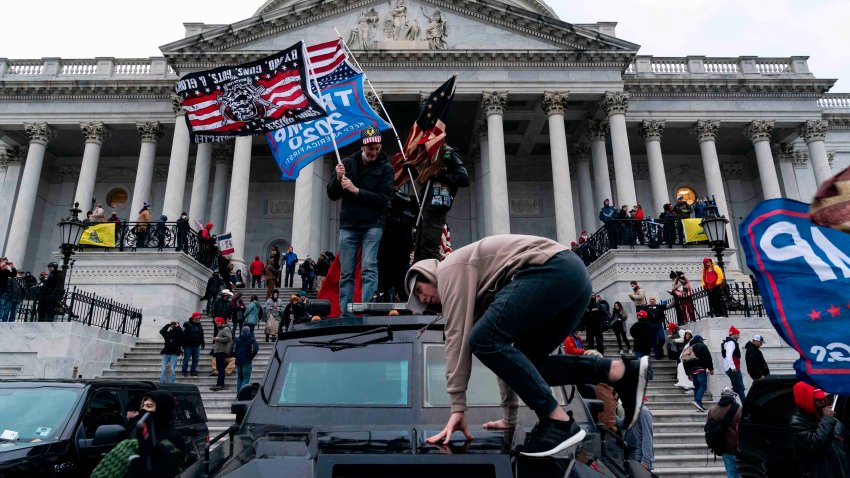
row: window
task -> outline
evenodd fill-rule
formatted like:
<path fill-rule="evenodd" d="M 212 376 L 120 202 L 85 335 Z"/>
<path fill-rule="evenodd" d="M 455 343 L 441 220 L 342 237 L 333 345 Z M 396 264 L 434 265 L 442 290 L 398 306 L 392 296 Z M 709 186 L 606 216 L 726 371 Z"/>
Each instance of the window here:
<path fill-rule="evenodd" d="M 118 392 L 114 390 L 101 390 L 96 393 L 89 402 L 82 422 L 84 427 L 86 438 L 94 438 L 95 431 L 99 426 L 110 424 L 125 425 L 125 420 L 119 397 Z"/>
<path fill-rule="evenodd" d="M 691 187 L 684 186 L 677 189 L 675 197 L 677 198 L 681 195 L 687 203 L 693 205 L 696 200 L 696 192 Z"/>
<path fill-rule="evenodd" d="M 405 406 L 409 404 L 409 380 L 412 344 L 375 344 L 365 347 L 344 349 L 335 352 L 325 347 L 303 346 L 288 347 L 284 355 L 282 384 L 277 392 L 277 405 L 283 406 L 298 405 L 331 405 L 354 406 L 382 405 L 387 406 Z"/>
<path fill-rule="evenodd" d="M 129 197 L 128 192 L 122 188 L 114 188 L 107 193 L 106 198 L 106 203 L 110 209 L 119 209 L 123 207 L 127 202 Z"/>
<path fill-rule="evenodd" d="M 58 440 L 59 435 L 81 395 L 83 389 L 50 387 L 39 387 L 35 388 L 0 388 L 0 430 L 11 430 L 19 433 L 19 442 L 30 442 L 36 439 L 45 442 Z"/>

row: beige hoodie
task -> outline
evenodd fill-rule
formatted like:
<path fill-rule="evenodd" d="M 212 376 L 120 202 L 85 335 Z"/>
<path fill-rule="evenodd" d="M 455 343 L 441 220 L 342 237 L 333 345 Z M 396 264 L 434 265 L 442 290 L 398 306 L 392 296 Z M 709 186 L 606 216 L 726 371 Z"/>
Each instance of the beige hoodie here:
<path fill-rule="evenodd" d="M 471 371 L 472 356 L 469 344 L 469 336 L 475 321 L 486 309 L 493 297 L 512 277 L 519 270 L 530 265 L 542 265 L 556 254 L 569 248 L 549 239 L 524 235 L 498 235 L 491 236 L 453 251 L 442 262 L 432 259 L 416 262 L 408 272 L 405 282 L 408 286 L 413 274 L 420 273 L 437 286 L 445 319 L 445 337 L 447 392 L 451 395 L 451 412 L 466 411 L 466 392 Z M 500 379 L 500 389 L 502 393 L 502 405 L 507 408 L 516 406 L 515 396 Z"/>

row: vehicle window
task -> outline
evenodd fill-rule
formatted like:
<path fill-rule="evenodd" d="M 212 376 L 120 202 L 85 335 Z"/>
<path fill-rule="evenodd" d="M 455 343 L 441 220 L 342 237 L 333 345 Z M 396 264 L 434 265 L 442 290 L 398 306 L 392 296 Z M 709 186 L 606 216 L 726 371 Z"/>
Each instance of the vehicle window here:
<path fill-rule="evenodd" d="M 201 398 L 199 394 L 181 393 L 174 393 L 177 400 L 174 415 L 174 425 L 196 424 L 206 422 L 207 418 L 205 414 Z"/>
<path fill-rule="evenodd" d="M 115 424 L 124 426 L 126 424 L 118 393 L 116 390 L 99 390 L 92 398 L 86 408 L 82 421 L 85 433 L 85 438 L 93 438 L 97 428 L 102 425 Z"/>
<path fill-rule="evenodd" d="M 447 382 L 445 372 L 445 349 L 444 344 L 423 344 L 424 349 L 425 383 L 423 388 L 424 392 L 424 407 L 449 407 L 450 399 L 446 389 Z M 472 361 L 472 368 L 466 394 L 467 406 L 471 407 L 480 406 L 499 406 L 501 401 L 500 393 L 496 375 L 473 356 Z M 553 387 L 552 391 L 559 404 L 565 404 L 560 387 Z"/>
<path fill-rule="evenodd" d="M 82 392 L 80 389 L 45 387 L 35 388 L 0 388 L 0 431 L 10 430 L 18 433 L 18 442 L 29 442 L 37 440 L 44 442 L 57 440 Z"/>
<path fill-rule="evenodd" d="M 409 379 L 412 344 L 374 344 L 366 347 L 349 348 L 334 352 L 329 348 L 313 346 L 291 346 L 286 349 L 281 370 L 282 376 L 275 394 L 277 405 L 341 405 L 345 406 L 378 405 L 403 406 L 409 403 Z"/>

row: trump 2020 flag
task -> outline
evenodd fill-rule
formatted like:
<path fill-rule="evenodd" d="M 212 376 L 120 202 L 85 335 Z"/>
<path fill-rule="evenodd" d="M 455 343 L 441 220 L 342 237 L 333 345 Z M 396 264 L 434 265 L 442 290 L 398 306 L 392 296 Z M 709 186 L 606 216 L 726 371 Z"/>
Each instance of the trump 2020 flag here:
<path fill-rule="evenodd" d="M 235 250 L 232 237 L 232 233 L 228 232 L 217 236 L 218 245 L 221 255 L 227 255 L 234 254 Z"/>
<path fill-rule="evenodd" d="M 305 45 L 301 42 L 273 55 L 248 63 L 187 74 L 178 80 L 174 91 L 182 100 L 182 106 L 192 139 L 196 143 L 219 141 L 235 136 L 260 135 L 290 125 L 313 120 L 327 115 L 319 100 L 313 93 L 309 85 L 310 79 Z"/>
<path fill-rule="evenodd" d="M 760 203 L 748 216 L 739 229 L 742 246 L 746 253 L 747 263 L 757 279 L 771 323 L 783 339 L 802 356 L 794 365 L 798 377 L 831 393 L 850 394 L 850 254 L 850 235 L 811 223 L 808 204 L 786 199 L 772 199 Z"/>

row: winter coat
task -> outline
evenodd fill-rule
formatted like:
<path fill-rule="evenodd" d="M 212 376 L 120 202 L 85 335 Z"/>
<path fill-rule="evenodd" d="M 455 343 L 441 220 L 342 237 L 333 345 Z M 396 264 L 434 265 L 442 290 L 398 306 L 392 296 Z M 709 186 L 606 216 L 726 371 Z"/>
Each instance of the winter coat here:
<path fill-rule="evenodd" d="M 225 324 L 220 328 L 217 336 L 216 337 L 217 339 L 213 347 L 213 354 L 222 353 L 229 353 L 231 349 L 231 344 L 233 340 L 232 332 L 231 328 L 226 321 Z"/>
<path fill-rule="evenodd" d="M 752 379 L 760 379 L 770 374 L 769 368 L 759 347 L 751 342 L 747 342 L 745 346 L 745 359 L 748 373 Z"/>
<path fill-rule="evenodd" d="M 328 273 L 331 264 L 329 260 L 325 257 L 320 257 L 316 264 L 316 276 L 326 277 Z"/>
<path fill-rule="evenodd" d="M 565 339 L 564 344 L 564 353 L 568 355 L 584 355 L 584 349 L 581 341 L 579 337 L 575 334 L 571 334 Z"/>
<path fill-rule="evenodd" d="M 160 335 L 164 338 L 165 342 L 164 346 L 160 353 L 163 355 L 179 355 L 182 353 L 183 331 L 179 326 L 173 327 L 170 322 L 161 328 Z"/>
<path fill-rule="evenodd" d="M 239 299 L 232 299 L 230 302 L 230 306 L 231 314 L 230 316 L 232 320 L 240 322 L 244 320 L 244 312 L 246 308 L 244 303 L 241 298 Z"/>
<path fill-rule="evenodd" d="M 205 298 L 214 297 L 218 295 L 220 291 L 224 288 L 224 281 L 220 278 L 212 277 L 208 280 L 205 292 Z"/>
<path fill-rule="evenodd" d="M 212 306 L 212 313 L 213 317 L 222 317 L 226 319 L 230 317 L 231 312 L 229 300 L 221 294 L 220 296 L 216 298 Z"/>
<path fill-rule="evenodd" d="M 294 268 L 298 261 L 298 257 L 296 253 L 290 251 L 285 254 L 284 258 L 285 260 L 285 264 L 287 268 Z"/>
<path fill-rule="evenodd" d="M 648 305 L 644 307 L 647 313 L 647 321 L 651 324 L 658 325 L 664 323 L 665 315 L 664 316 L 665 307 L 661 305 Z"/>
<path fill-rule="evenodd" d="M 692 214 L 693 210 L 690 204 L 688 204 L 686 200 L 681 202 L 677 202 L 673 207 L 676 215 L 679 219 L 690 218 Z"/>
<path fill-rule="evenodd" d="M 617 214 L 617 210 L 612 206 L 602 207 L 599 214 L 599 220 L 604 223 L 608 221 L 616 218 Z"/>
<path fill-rule="evenodd" d="M 361 159 L 362 152 L 358 151 L 341 161 L 345 168 L 345 176 L 360 190 L 357 195 L 345 191 L 335 173 L 327 187 L 327 193 L 329 198 L 334 201 L 343 199 L 339 215 L 339 229 L 364 229 L 376 227 L 383 227 L 385 219 L 385 213 L 393 194 L 394 168 L 390 165 L 386 153 L 380 152 L 376 159 L 368 164 L 364 164 Z"/>
<path fill-rule="evenodd" d="M 265 266 L 264 266 L 263 262 L 258 259 L 254 259 L 256 260 L 252 261 L 249 267 L 250 273 L 253 276 L 260 276 L 263 274 Z"/>
<path fill-rule="evenodd" d="M 710 268 L 706 267 L 708 262 L 712 260 L 704 257 L 703 262 L 704 267 L 702 271 L 701 286 L 706 289 L 711 290 L 722 285 L 724 281 L 724 275 L 722 270 L 712 261 L 712 265 Z"/>
<path fill-rule="evenodd" d="M 183 236 L 187 236 L 190 229 L 190 226 L 188 218 L 183 218 L 182 216 L 176 220 L 176 224 L 177 232 Z"/>
<path fill-rule="evenodd" d="M 258 301 L 251 301 L 247 306 L 244 313 L 244 323 L 247 325 L 257 325 L 260 319 L 260 315 L 261 307 Z"/>
<path fill-rule="evenodd" d="M 456 197 L 457 191 L 460 187 L 468 187 L 470 183 L 470 179 L 467 171 L 458 153 L 453 148 L 447 147 L 442 157 L 443 167 L 438 173 L 430 178 L 432 186 L 439 183 L 448 187 L 452 198 Z M 426 189 L 424 199 L 426 207 L 431 206 L 434 187 Z M 414 168 L 413 173 L 415 178 L 418 178 L 418 173 Z"/>
<path fill-rule="evenodd" d="M 254 335 L 250 333 L 250 329 L 243 327 L 239 337 L 236 338 L 234 351 L 235 363 L 237 366 L 242 365 L 250 365 L 253 359 L 260 350 Z"/>
<path fill-rule="evenodd" d="M 742 407 L 739 406 L 737 409 L 733 418 L 725 432 L 726 444 L 726 451 L 724 454 L 738 455 L 738 426 L 742 413 Z M 717 404 L 710 408 L 707 415 L 707 422 L 722 422 L 729 408 L 735 401 L 734 396 L 725 396 L 720 398 Z"/>
<path fill-rule="evenodd" d="M 634 344 L 633 349 L 635 351 L 647 355 L 650 353 L 654 337 L 651 325 L 646 320 L 640 319 L 630 327 L 629 332 L 633 339 Z"/>
<path fill-rule="evenodd" d="M 265 277 L 267 281 L 276 280 L 276 278 L 280 271 L 280 269 L 276 267 L 272 264 L 267 264 L 265 268 Z"/>
<path fill-rule="evenodd" d="M 685 372 L 689 375 L 700 369 L 714 372 L 713 361 L 710 352 L 707 347 L 703 342 L 703 338 L 698 335 L 692 338 L 685 348 L 693 347 L 693 351 L 697 358 L 696 360 L 685 362 Z"/>
<path fill-rule="evenodd" d="M 794 398 L 797 409 L 790 419 L 789 428 L 792 434 L 794 449 L 800 471 L 800 476 L 808 478 L 822 477 L 837 478 L 850 478 L 850 453 L 848 449 L 849 436 L 847 430 L 839 420 L 834 417 L 822 416 L 820 410 L 815 409 L 814 400 L 814 387 L 799 381 L 794 387 Z"/>
<path fill-rule="evenodd" d="M 148 231 L 150 223 L 152 219 L 149 209 L 143 209 L 139 214 L 137 221 L 139 223 L 136 227 L 138 232 L 144 233 Z"/>
<path fill-rule="evenodd" d="M 183 323 L 183 341 L 182 345 L 188 347 L 194 347 L 198 346 L 205 347 L 205 338 L 202 324 L 200 322 L 196 322 L 189 320 Z"/>

